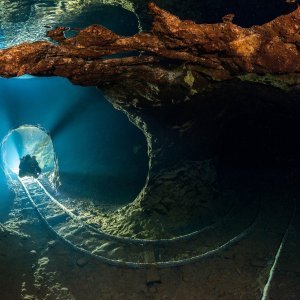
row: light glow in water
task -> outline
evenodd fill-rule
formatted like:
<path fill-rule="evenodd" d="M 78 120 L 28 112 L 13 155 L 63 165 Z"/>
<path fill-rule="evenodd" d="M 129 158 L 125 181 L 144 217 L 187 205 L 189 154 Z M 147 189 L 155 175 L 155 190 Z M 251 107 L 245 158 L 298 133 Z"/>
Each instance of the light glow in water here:
<path fill-rule="evenodd" d="M 58 166 L 51 139 L 44 129 L 37 126 L 29 125 L 24 125 L 12 130 L 6 135 L 1 144 L 1 148 L 2 160 L 4 168 L 4 171 L 8 178 L 11 172 L 18 174 L 19 170 L 20 159 L 24 156 L 28 154 L 32 156 L 35 156 L 42 170 L 43 176 L 47 177 L 53 184 L 58 180 Z"/>
<path fill-rule="evenodd" d="M 19 166 L 20 160 L 18 155 L 16 151 L 14 150 L 15 151 L 11 151 L 8 157 L 8 163 L 7 161 L 9 168 L 13 173 L 18 174 L 19 170 Z M 13 147 L 12 149 L 14 149 Z"/>
<path fill-rule="evenodd" d="M 18 77 L 15 78 L 18 79 L 24 79 L 22 80 L 26 79 L 24 80 L 33 79 L 36 77 L 31 75 L 26 74 Z"/>

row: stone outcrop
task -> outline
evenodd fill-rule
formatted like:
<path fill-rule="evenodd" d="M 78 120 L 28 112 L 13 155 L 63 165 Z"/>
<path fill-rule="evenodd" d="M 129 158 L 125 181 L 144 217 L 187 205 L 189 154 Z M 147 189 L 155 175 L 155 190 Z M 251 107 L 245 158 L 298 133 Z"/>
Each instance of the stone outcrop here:
<path fill-rule="evenodd" d="M 215 23 L 220 21 L 221 17 L 229 13 L 236 14 L 235 23 L 245 27 L 249 27 L 255 24 L 263 24 L 275 18 L 279 15 L 286 14 L 292 11 L 297 6 L 298 0 L 287 1 L 283 0 L 272 0 L 266 1 L 254 0 L 250 1 L 246 0 L 239 0 L 225 1 L 219 0 L 209 1 L 185 0 L 187 1 L 175 0 L 171 1 L 159 0 L 154 1 L 159 7 L 168 11 L 182 19 L 192 20 L 198 23 Z M 130 0 L 134 4 L 134 8 L 141 21 L 143 28 L 148 28 L 151 24 L 151 18 L 147 12 L 147 2 L 143 0 Z"/>
<path fill-rule="evenodd" d="M 290 14 L 281 16 L 266 24 L 249 28 L 243 28 L 234 24 L 231 15 L 225 16 L 223 22 L 215 24 L 196 24 L 191 21 L 184 21 L 151 3 L 149 8 L 154 20 L 150 31 L 137 34 L 131 37 L 122 37 L 96 24 L 82 30 L 72 29 L 78 32 L 73 38 L 65 38 L 64 33 L 68 28 L 60 27 L 47 33 L 56 43 L 44 41 L 23 44 L 0 51 L 0 75 L 6 77 L 28 74 L 39 76 L 60 76 L 69 78 L 74 84 L 97 86 L 103 90 L 112 104 L 128 115 L 129 119 L 143 131 L 148 142 L 149 164 L 149 174 L 144 188 L 134 202 L 103 221 L 105 229 L 113 233 L 141 237 L 168 237 L 194 229 L 201 225 L 209 223 L 226 213 L 231 204 L 229 200 L 221 197 L 213 160 L 218 154 L 218 141 L 226 124 L 237 115 L 246 114 L 250 119 L 260 111 L 265 111 L 275 103 L 296 120 L 300 114 L 297 104 L 300 80 L 300 7 Z M 255 105 L 250 104 L 256 99 Z M 282 99 L 288 99 L 287 104 Z"/>
<path fill-rule="evenodd" d="M 62 27 L 49 31 L 48 35 L 60 44 L 53 44 L 49 42 L 37 42 L 29 44 L 25 43 L 11 48 L 0 51 L 0 74 L 6 77 L 19 76 L 23 74 L 64 76 L 69 78 L 75 83 L 101 86 L 142 74 L 153 73 L 157 81 L 157 73 L 153 65 L 161 66 L 169 63 L 169 59 L 174 64 L 187 63 L 196 64 L 211 71 L 211 77 L 217 80 L 223 80 L 246 73 L 257 73 L 261 74 L 272 73 L 280 74 L 287 73 L 295 73 L 300 71 L 299 37 L 300 17 L 300 7 L 290 14 L 281 16 L 266 24 L 249 28 L 243 28 L 236 25 L 228 18 L 224 18 L 224 22 L 215 24 L 196 24 L 190 21 L 183 21 L 151 3 L 149 9 L 154 18 L 152 29 L 148 32 L 142 32 L 131 37 L 120 37 L 109 30 L 98 25 L 93 25 L 79 31 L 74 38 L 64 38 L 64 31 L 68 28 Z M 129 55 L 125 58 L 108 58 L 109 55 L 132 51 L 143 51 L 141 55 Z"/>

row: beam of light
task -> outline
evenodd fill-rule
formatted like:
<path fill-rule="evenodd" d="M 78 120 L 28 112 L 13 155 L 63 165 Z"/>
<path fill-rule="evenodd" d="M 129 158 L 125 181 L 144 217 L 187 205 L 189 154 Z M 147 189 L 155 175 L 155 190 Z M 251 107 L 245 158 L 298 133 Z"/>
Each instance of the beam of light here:
<path fill-rule="evenodd" d="M 93 103 L 98 101 L 97 97 L 92 99 L 94 100 L 88 100 L 84 98 L 80 98 L 77 102 L 68 107 L 65 111 L 56 122 L 50 129 L 50 131 L 52 139 L 56 139 L 55 138 L 64 128 L 75 120 L 89 108 Z"/>
<path fill-rule="evenodd" d="M 22 135 L 21 135 L 16 131 L 11 137 L 11 141 L 9 140 L 13 146 L 13 148 L 17 151 L 18 155 L 19 159 L 20 158 L 25 154 L 23 153 L 24 147 L 24 143 Z"/>
<path fill-rule="evenodd" d="M 1 87 L 0 90 L 0 112 L 1 128 L 1 132 L 8 132 L 9 130 L 12 126 L 11 119 L 10 119 L 6 109 L 5 102 L 3 98 L 2 99 L 1 91 Z"/>
<path fill-rule="evenodd" d="M 20 110 L 16 109 L 16 105 L 14 99 L 18 89 L 12 89 L 14 88 L 8 84 L 12 83 L 11 79 L 1 78 L 0 79 L 0 103 L 1 107 L 0 110 L 2 114 L 8 122 L 8 128 L 6 128 L 6 132 L 8 132 L 11 128 L 15 126 L 16 120 L 18 120 L 20 115 Z M 1 124 L 3 120 L 1 117 Z"/>
<path fill-rule="evenodd" d="M 6 174 L 10 171 L 17 174 L 19 170 L 19 166 L 20 158 L 17 148 L 13 140 L 9 138 L 8 134 L 3 140 L 1 144 L 1 148 L 2 160 L 5 174 Z"/>
<path fill-rule="evenodd" d="M 59 182 L 58 173 L 58 163 L 54 151 L 52 142 L 50 137 L 44 129 L 40 127 L 31 125 L 23 125 L 10 131 L 4 138 L 1 144 L 1 153 L 4 172 L 9 180 L 11 171 L 12 172 L 18 175 L 19 171 L 20 158 L 27 154 L 36 156 L 36 158 L 42 170 L 42 175 L 49 179 L 50 183 L 54 185 Z M 17 141 L 21 138 L 22 142 L 20 145 Z"/>

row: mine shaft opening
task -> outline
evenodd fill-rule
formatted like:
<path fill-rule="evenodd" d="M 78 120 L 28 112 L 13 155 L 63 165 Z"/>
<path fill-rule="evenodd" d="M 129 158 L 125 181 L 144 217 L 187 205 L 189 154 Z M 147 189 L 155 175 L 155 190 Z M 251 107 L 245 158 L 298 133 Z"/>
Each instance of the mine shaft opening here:
<path fill-rule="evenodd" d="M 58 172 L 58 163 L 51 138 L 47 131 L 41 127 L 32 125 L 23 125 L 9 131 L 2 141 L 1 146 L 2 163 L 3 163 L 5 173 L 9 183 L 12 176 L 19 176 L 23 177 L 26 176 L 41 177 L 45 178 L 55 187 L 57 187 L 59 181 Z M 36 173 L 30 172 L 30 165 L 35 162 Z M 21 167 L 23 162 L 23 169 Z M 24 167 L 27 163 L 27 167 Z"/>

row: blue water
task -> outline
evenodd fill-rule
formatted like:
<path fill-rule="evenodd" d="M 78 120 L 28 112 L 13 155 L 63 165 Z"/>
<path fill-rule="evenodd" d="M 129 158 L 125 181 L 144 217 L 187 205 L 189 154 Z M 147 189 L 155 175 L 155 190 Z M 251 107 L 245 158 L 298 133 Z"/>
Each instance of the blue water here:
<path fill-rule="evenodd" d="M 57 26 L 65 26 L 82 28 L 95 23 L 106 27 L 121 35 L 131 35 L 137 32 L 139 24 L 137 17 L 131 9 L 129 4 L 126 10 L 119 5 L 101 4 L 100 0 L 84 1 L 70 1 L 64 0 L 60 1 L 42 0 L 13 0 L 1 3 L 0 16 L 0 47 L 5 48 L 23 42 L 29 41 L 46 40 L 46 31 Z M 114 4 L 118 1 L 106 1 Z"/>
<path fill-rule="evenodd" d="M 141 131 L 131 123 L 123 113 L 114 109 L 106 100 L 99 90 L 93 88 L 74 86 L 68 80 L 60 78 L 35 78 L 27 75 L 20 78 L 6 79 L 0 77 L 0 141 L 11 129 L 25 124 L 40 125 L 50 132 L 59 164 L 62 188 L 72 196 L 78 196 L 97 199 L 102 202 L 111 202 L 125 204 L 132 201 L 144 184 L 148 168 L 147 148 L 145 138 Z M 54 1 L 11 1 L 2 5 L 0 13 L 1 20 L 0 29 L 0 47 L 4 48 L 22 42 L 46 39 L 45 34 L 49 27 L 60 25 L 82 28 L 95 23 L 100 24 L 122 35 L 132 35 L 138 31 L 138 21 L 134 13 L 119 6 L 111 5 L 86 5 L 81 1 L 60 1 L 60 6 Z M 0 210 L 5 204 L 8 194 L 4 173 L 0 169 Z"/>
<path fill-rule="evenodd" d="M 65 79 L 59 78 L 37 78 L 28 80 L 12 79 L 0 79 L 0 116 L 1 120 L 0 133 L 1 141 L 11 128 L 19 127 L 24 124 L 38 124 L 47 129 L 50 133 L 58 159 L 62 184 L 66 183 L 71 194 L 78 194 L 83 197 L 92 197 L 102 202 L 111 201 L 121 204 L 131 202 L 142 187 L 145 181 L 148 166 L 146 141 L 141 131 L 131 123 L 123 113 L 114 109 L 105 99 L 99 90 L 92 88 L 85 88 L 73 85 Z M 1 172 L 2 182 L 4 182 L 4 173 Z"/>

